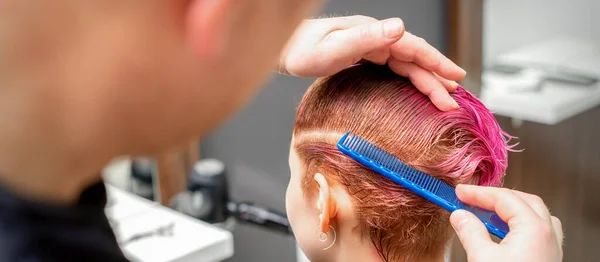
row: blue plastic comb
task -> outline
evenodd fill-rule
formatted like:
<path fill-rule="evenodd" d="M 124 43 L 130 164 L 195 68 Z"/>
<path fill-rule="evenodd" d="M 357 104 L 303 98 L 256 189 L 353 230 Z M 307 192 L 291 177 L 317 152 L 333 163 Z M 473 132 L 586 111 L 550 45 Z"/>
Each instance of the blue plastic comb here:
<path fill-rule="evenodd" d="M 451 212 L 459 209 L 463 209 L 471 212 L 477 216 L 485 225 L 490 233 L 501 239 L 505 237 L 509 230 L 507 224 L 494 212 L 463 203 L 457 198 L 454 188 L 446 183 L 427 174 L 413 168 L 405 164 L 399 159 L 367 141 L 357 136 L 346 133 L 340 140 L 337 145 L 338 149 L 355 160 L 400 185 L 410 190 L 420 196 L 434 203 Z"/>

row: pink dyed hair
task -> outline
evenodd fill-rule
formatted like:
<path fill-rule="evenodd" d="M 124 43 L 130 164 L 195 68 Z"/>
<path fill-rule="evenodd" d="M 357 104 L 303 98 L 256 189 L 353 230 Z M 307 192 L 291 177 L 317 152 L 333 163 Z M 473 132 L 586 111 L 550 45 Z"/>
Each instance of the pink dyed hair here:
<path fill-rule="evenodd" d="M 360 231 L 369 237 L 384 260 L 401 260 L 430 259 L 440 254 L 451 235 L 447 212 L 359 164 L 337 150 L 335 144 L 342 134 L 349 131 L 364 138 L 399 158 L 409 165 L 451 184 L 466 183 L 490 186 L 500 186 L 507 166 L 508 141 L 511 137 L 504 133 L 491 113 L 477 98 L 460 86 L 451 96 L 458 102 L 460 109 L 448 112 L 441 112 L 405 78 L 396 75 L 386 66 L 367 64 L 349 68 L 331 77 L 317 80 L 305 95 L 298 109 L 294 130 L 294 146 L 305 168 L 302 187 L 309 197 L 315 196 L 316 188 L 312 176 L 317 172 L 323 173 L 330 180 L 343 186 L 352 197 L 354 206 L 361 223 Z"/>

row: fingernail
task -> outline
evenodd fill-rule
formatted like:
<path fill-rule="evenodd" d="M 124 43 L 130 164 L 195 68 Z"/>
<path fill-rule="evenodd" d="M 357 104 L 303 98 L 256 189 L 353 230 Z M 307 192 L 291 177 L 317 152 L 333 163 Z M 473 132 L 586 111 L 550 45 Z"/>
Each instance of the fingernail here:
<path fill-rule="evenodd" d="M 450 90 L 448 91 L 452 93 L 455 92 L 456 92 L 456 90 L 461 86 L 455 81 L 450 81 L 451 85 L 452 85 Z"/>
<path fill-rule="evenodd" d="M 467 72 L 463 69 L 461 67 L 461 70 L 464 78 L 465 75 L 466 77 Z"/>
<path fill-rule="evenodd" d="M 454 109 L 458 109 L 459 107 L 458 103 L 452 98 L 450 98 L 452 102 Z"/>
<path fill-rule="evenodd" d="M 384 33 L 386 37 L 390 38 L 394 38 L 398 37 L 404 32 L 402 20 L 396 18 L 388 21 L 384 23 L 383 28 L 384 26 Z"/>
<path fill-rule="evenodd" d="M 459 231 L 469 222 L 469 218 L 465 210 L 457 210 L 452 213 L 450 218 L 452 227 L 457 231 Z"/>

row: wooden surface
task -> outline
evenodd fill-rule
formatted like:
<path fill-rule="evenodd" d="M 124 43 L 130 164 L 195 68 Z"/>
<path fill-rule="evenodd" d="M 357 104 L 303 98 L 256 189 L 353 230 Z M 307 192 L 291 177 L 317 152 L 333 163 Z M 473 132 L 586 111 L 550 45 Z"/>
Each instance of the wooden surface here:
<path fill-rule="evenodd" d="M 482 41 L 483 5 L 482 0 L 448 0 L 448 42 L 449 58 L 468 72 L 466 78 L 459 83 L 465 88 L 474 94 L 478 94 L 481 86 L 482 62 Z M 451 261 L 467 261 L 465 251 L 456 237 L 452 242 L 451 255 Z"/>
<path fill-rule="evenodd" d="M 468 72 L 466 78 L 459 83 L 473 94 L 478 94 L 481 84 L 482 62 L 482 42 L 483 4 L 482 0 L 448 0 L 448 42 L 449 58 Z"/>
<path fill-rule="evenodd" d="M 520 147 L 524 152 L 509 153 L 509 165 L 504 185 L 508 187 L 538 195 L 544 200 L 550 209 L 551 213 L 561 219 L 565 233 L 564 250 L 564 261 L 591 262 L 600 261 L 600 251 L 597 247 L 600 242 L 600 106 L 589 111 L 556 125 L 551 126 L 526 122 L 519 128 L 512 127 L 509 118 L 498 117 L 499 121 L 504 129 L 512 135 L 519 137 Z M 459 242 L 455 242 L 451 261 L 466 261 L 466 256 Z"/>
<path fill-rule="evenodd" d="M 509 158 L 509 166 L 504 186 L 539 195 L 546 203 L 553 214 L 561 219 L 565 234 L 564 261 L 600 261 L 600 249 L 597 248 L 600 242 L 600 106 L 557 125 L 550 126 L 532 123 L 526 123 L 520 128 L 511 127 L 507 118 L 499 118 L 504 129 L 514 135 L 519 137 L 520 145 L 525 151 L 518 153 L 512 153 Z"/>

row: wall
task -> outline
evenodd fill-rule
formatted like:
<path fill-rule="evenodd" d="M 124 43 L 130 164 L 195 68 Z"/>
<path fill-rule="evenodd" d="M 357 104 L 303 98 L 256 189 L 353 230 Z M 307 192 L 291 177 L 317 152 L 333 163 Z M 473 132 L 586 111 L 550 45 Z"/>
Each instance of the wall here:
<path fill-rule="evenodd" d="M 484 50 L 484 66 L 496 55 L 523 45 L 554 37 L 565 35 L 593 41 L 600 46 L 600 14 L 600 1 L 593 0 L 487 0 L 484 3 L 484 28 L 483 32 Z"/>
<path fill-rule="evenodd" d="M 597 137 L 600 133 L 600 105 L 558 124 L 550 126 L 536 123 L 526 122 L 519 128 L 513 127 L 507 117 L 497 117 L 504 129 L 511 134 L 518 137 L 519 147 L 525 151 L 510 154 L 505 186 L 538 195 L 545 201 L 553 215 L 561 219 L 565 233 L 564 250 L 564 261 L 600 261 L 600 251 L 597 247 L 600 240 L 600 157 L 600 141 Z M 486 0 L 484 8 L 484 53 L 486 60 L 501 52 L 523 45 L 558 35 L 564 35 L 591 40 L 600 47 L 600 0 Z"/>
<path fill-rule="evenodd" d="M 285 210 L 284 201 L 289 173 L 287 162 L 288 149 L 296 106 L 312 80 L 280 76 L 276 76 L 248 107 L 203 141 L 201 147 L 201 157 L 213 157 L 223 160 L 229 169 L 233 197 L 237 200 L 250 200 L 281 211 Z M 409 31 L 422 37 L 442 51 L 446 50 L 445 35 L 446 13 L 446 0 L 422 0 L 418 1 L 408 0 L 335 0 L 329 1 L 323 13 L 338 15 L 360 14 L 383 18 L 398 16 L 404 20 Z M 295 261 L 295 249 L 293 239 L 249 226 L 239 225 L 234 232 L 235 246 L 235 256 L 229 261 Z"/>

